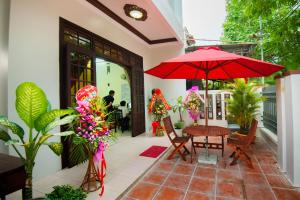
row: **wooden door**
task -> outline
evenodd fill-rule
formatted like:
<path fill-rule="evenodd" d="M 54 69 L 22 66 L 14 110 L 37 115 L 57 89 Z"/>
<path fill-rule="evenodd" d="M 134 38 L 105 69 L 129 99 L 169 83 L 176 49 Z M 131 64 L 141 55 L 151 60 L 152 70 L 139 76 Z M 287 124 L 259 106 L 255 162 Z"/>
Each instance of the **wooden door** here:
<path fill-rule="evenodd" d="M 61 68 L 60 75 L 60 86 L 61 104 L 61 108 L 76 107 L 76 102 L 75 97 L 77 90 L 86 85 L 96 85 L 95 64 L 95 60 L 92 52 L 88 50 L 69 44 L 65 46 L 64 57 L 65 55 L 65 62 Z M 67 140 L 62 136 L 62 141 L 64 149 L 62 156 L 62 166 L 63 168 L 67 167 L 71 167 L 72 165 L 69 159 L 70 152 L 70 148 L 73 142 Z"/>
<path fill-rule="evenodd" d="M 131 68 L 131 86 L 132 112 L 132 136 L 134 137 L 141 134 L 145 132 L 145 110 L 144 89 L 144 74 L 143 70 L 142 65 L 138 65 L 138 66 Z"/>

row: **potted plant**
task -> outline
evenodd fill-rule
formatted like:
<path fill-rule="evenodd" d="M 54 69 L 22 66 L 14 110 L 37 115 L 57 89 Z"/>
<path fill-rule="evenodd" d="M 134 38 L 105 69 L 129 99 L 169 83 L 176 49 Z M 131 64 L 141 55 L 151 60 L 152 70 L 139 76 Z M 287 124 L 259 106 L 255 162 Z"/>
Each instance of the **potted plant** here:
<path fill-rule="evenodd" d="M 26 182 L 23 196 L 26 199 L 32 199 L 32 174 L 35 163 L 36 156 L 39 150 L 42 145 L 47 145 L 55 154 L 60 155 L 63 149 L 63 145 L 59 142 L 47 142 L 48 139 L 54 136 L 65 136 L 73 134 L 73 131 L 69 131 L 54 133 L 50 133 L 54 128 L 71 123 L 76 117 L 76 115 L 70 115 L 74 112 L 71 109 L 61 110 L 56 109 L 52 110 L 45 94 L 37 85 L 31 82 L 26 82 L 19 85 L 16 90 L 16 99 L 15 104 L 16 110 L 19 116 L 25 123 L 28 129 L 27 135 L 23 128 L 17 124 L 11 121 L 6 116 L 0 116 L 0 139 L 4 141 L 6 145 L 11 145 L 24 163 L 26 174 Z M 24 155 L 17 146 L 24 148 Z M 12 134 L 10 134 L 2 128 L 10 130 Z"/>
<path fill-rule="evenodd" d="M 185 108 L 183 104 L 183 97 L 181 96 L 180 95 L 177 99 L 177 100 L 176 104 L 172 107 L 173 112 L 176 113 L 178 110 L 179 116 L 179 121 L 175 122 L 174 124 L 174 128 L 177 129 L 182 129 L 184 126 L 184 121 L 182 115 L 183 111 L 185 111 Z"/>
<path fill-rule="evenodd" d="M 228 99 L 227 101 L 228 105 L 227 110 L 228 108 L 228 116 L 227 114 L 228 119 L 237 123 L 240 127 L 239 133 L 243 134 L 247 134 L 250 127 L 252 121 L 258 114 L 260 106 L 259 104 L 264 101 L 264 97 L 259 93 L 257 92 L 257 88 L 254 83 L 248 83 L 243 79 L 236 79 L 235 78 L 234 83 L 228 85 L 229 88 L 232 93 L 232 98 Z"/>
<path fill-rule="evenodd" d="M 45 199 L 46 200 L 82 200 L 86 199 L 87 195 L 81 188 L 75 188 L 69 185 L 64 185 L 60 186 L 56 186 L 52 187 L 55 189 L 50 193 L 46 194 Z"/>

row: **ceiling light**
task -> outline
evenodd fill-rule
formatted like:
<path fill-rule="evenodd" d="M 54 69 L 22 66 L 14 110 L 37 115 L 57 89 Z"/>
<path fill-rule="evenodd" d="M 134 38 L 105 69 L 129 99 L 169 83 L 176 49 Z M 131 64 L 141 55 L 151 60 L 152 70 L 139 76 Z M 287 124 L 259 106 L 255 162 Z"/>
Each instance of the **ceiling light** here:
<path fill-rule="evenodd" d="M 147 14 L 146 10 L 135 5 L 129 4 L 125 4 L 124 9 L 124 11 L 127 16 L 139 21 L 145 21 L 147 18 Z"/>

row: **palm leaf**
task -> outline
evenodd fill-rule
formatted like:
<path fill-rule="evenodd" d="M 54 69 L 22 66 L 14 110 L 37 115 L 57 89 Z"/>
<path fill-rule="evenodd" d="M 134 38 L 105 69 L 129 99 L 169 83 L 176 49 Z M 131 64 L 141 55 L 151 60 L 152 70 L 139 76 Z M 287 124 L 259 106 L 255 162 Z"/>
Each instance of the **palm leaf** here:
<path fill-rule="evenodd" d="M 84 145 L 86 144 L 81 143 L 80 144 L 76 144 L 75 146 L 75 144 L 71 145 L 70 157 L 69 157 L 71 164 L 71 165 L 75 165 L 80 164 L 86 161 L 87 161 L 88 157 L 88 156 L 85 151 L 85 147 Z"/>
<path fill-rule="evenodd" d="M 37 120 L 39 116 L 47 111 L 48 103 L 45 93 L 35 84 L 30 82 L 26 82 L 21 84 L 17 87 L 16 94 L 16 104 L 15 102 L 16 109 L 20 118 L 26 123 L 29 128 L 33 128 L 35 120 Z"/>
<path fill-rule="evenodd" d="M 65 115 L 66 115 L 70 114 L 74 112 L 74 110 L 70 109 L 61 110 L 55 109 L 56 110 L 52 110 L 41 115 L 35 122 L 35 129 L 38 131 L 40 131 L 45 128 L 48 124 L 52 122 L 57 118 L 59 118 Z"/>
<path fill-rule="evenodd" d="M 6 127 L 7 128 L 11 130 L 14 134 L 18 135 L 18 137 L 22 140 L 23 140 L 24 134 L 24 130 L 17 124 L 8 120 L 5 116 L 0 116 L 0 126 Z"/>

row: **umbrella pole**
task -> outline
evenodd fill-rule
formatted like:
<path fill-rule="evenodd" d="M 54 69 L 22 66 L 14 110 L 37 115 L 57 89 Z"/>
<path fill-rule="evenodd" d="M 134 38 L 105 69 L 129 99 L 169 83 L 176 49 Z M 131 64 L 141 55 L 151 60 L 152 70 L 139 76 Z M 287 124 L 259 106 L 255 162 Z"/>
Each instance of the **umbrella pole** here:
<path fill-rule="evenodd" d="M 205 95 L 205 125 L 207 129 L 208 127 L 208 103 L 209 105 L 208 98 L 208 72 L 204 73 L 206 74 L 206 84 L 205 82 L 206 87 L 204 88 L 206 88 Z M 208 136 L 206 136 L 205 140 L 206 158 L 208 159 L 209 156 L 208 151 Z"/>
<path fill-rule="evenodd" d="M 206 136 L 205 139 L 205 153 L 199 156 L 198 161 L 199 163 L 210 164 L 217 164 L 217 159 L 218 161 L 217 155 L 209 155 L 208 148 L 208 136 Z M 205 125 L 208 132 L 208 103 L 209 105 L 208 98 L 208 71 L 205 72 L 206 76 L 206 81 L 205 86 L 206 84 L 205 99 Z"/>

